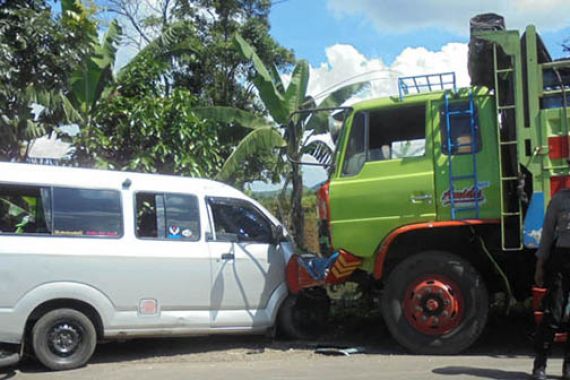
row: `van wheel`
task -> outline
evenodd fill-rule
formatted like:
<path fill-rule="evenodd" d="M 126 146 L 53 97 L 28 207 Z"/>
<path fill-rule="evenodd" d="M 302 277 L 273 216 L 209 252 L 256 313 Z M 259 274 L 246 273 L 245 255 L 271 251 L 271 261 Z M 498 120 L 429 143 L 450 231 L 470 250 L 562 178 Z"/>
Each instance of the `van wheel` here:
<path fill-rule="evenodd" d="M 297 295 L 289 295 L 282 304 L 278 315 L 277 324 L 279 336 L 286 338 L 298 340 L 308 340 L 317 338 L 327 327 L 330 307 L 328 297 L 319 294 L 318 297 L 309 296 L 302 293 Z"/>
<path fill-rule="evenodd" d="M 455 354 L 471 346 L 481 334 L 486 323 L 488 311 L 488 294 L 484 283 L 480 275 L 471 264 L 459 257 L 448 252 L 430 251 L 418 254 L 406 259 L 395 268 L 388 278 L 382 299 L 382 311 L 386 325 L 394 338 L 403 346 L 413 353 L 437 355 L 444 354 Z"/>
<path fill-rule="evenodd" d="M 52 370 L 67 370 L 77 368 L 85 365 L 91 357 L 95 349 L 97 337 L 95 329 L 90 319 L 80 312 L 72 309 L 57 309 L 43 315 L 36 323 L 32 331 L 32 345 L 36 357 L 43 365 Z"/>

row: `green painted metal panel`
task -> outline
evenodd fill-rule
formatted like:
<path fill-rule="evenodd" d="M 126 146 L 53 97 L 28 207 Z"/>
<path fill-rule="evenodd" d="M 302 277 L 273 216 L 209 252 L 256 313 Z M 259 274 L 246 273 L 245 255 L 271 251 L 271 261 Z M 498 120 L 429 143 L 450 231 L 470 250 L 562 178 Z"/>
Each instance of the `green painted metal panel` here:
<path fill-rule="evenodd" d="M 485 88 L 474 88 L 475 102 L 477 110 L 477 123 L 480 131 L 481 149 L 477 154 L 477 167 L 480 192 L 480 219 L 496 219 L 500 217 L 499 161 L 498 154 L 496 126 L 497 122 L 494 100 Z M 451 220 L 451 211 L 448 199 L 449 187 L 449 170 L 448 159 L 453 160 L 453 167 L 454 175 L 464 175 L 472 173 L 472 159 L 470 154 L 448 156 L 442 152 L 442 135 L 440 130 L 445 127 L 445 120 L 441 120 L 440 108 L 443 103 L 443 98 L 432 104 L 431 114 L 433 118 L 434 135 L 434 158 L 436 193 L 437 221 Z M 456 180 L 455 187 L 456 199 L 472 198 L 476 194 L 472 194 L 473 184 L 473 179 Z M 468 95 L 468 89 L 462 89 L 451 102 L 466 102 Z M 466 212 L 460 215 L 463 218 L 474 217 L 475 213 Z"/>

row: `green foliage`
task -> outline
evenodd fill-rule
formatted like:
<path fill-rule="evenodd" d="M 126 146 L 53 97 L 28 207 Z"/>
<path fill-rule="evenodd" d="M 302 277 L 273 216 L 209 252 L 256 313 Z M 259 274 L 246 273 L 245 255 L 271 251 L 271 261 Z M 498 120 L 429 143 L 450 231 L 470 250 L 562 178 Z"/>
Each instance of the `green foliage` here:
<path fill-rule="evenodd" d="M 229 124 L 238 124 L 246 128 L 252 129 L 272 127 L 274 125 L 265 118 L 252 113 L 231 107 L 223 106 L 202 107 L 194 107 L 194 113 L 203 118 L 215 120 L 222 123 Z"/>
<path fill-rule="evenodd" d="M 286 146 L 286 142 L 281 135 L 275 128 L 269 127 L 262 127 L 254 130 L 244 137 L 234 151 L 227 160 L 226 160 L 222 169 L 218 175 L 218 179 L 229 181 L 233 174 L 242 169 L 242 163 L 250 157 L 258 154 L 258 152 L 270 152 L 276 148 L 281 148 Z"/>
<path fill-rule="evenodd" d="M 117 47 L 121 37 L 121 29 L 117 23 L 113 21 L 104 36 L 100 44 L 97 40 L 97 35 L 96 30 L 94 35 L 89 36 L 92 41 L 93 52 L 79 64 L 73 72 L 70 78 L 72 101 L 78 111 L 83 114 L 87 115 L 94 109 L 103 92 L 113 82 L 113 69 Z M 67 11 L 64 17 L 71 17 L 71 11 Z"/>
<path fill-rule="evenodd" d="M 276 154 L 278 160 L 283 160 L 284 154 L 294 162 L 300 161 L 304 154 L 315 153 L 317 160 L 321 159 L 326 155 L 330 156 L 330 149 L 324 155 L 320 153 L 323 149 L 314 143 L 306 148 L 307 140 L 304 135 L 305 124 L 310 122 L 310 114 L 291 116 L 294 112 L 314 106 L 314 101 L 306 95 L 309 79 L 309 64 L 305 61 L 299 61 L 293 71 L 291 80 L 286 90 L 275 68 L 268 69 L 256 52 L 254 48 L 239 35 L 234 35 L 234 43 L 244 57 L 251 61 L 255 72 L 251 78 L 259 93 L 260 98 L 275 123 L 273 127 L 267 128 L 255 129 L 255 115 L 247 115 L 242 111 L 225 109 L 221 110 L 213 108 L 209 110 L 208 116 L 220 122 L 236 122 L 253 129 L 240 143 L 226 162 L 220 177 L 226 179 L 231 178 L 232 174 L 241 170 L 241 163 L 254 156 Z M 304 247 L 304 213 L 301 201 L 303 189 L 302 172 L 297 164 L 292 164 L 289 172 L 285 173 L 286 185 L 292 183 L 291 204 L 291 226 L 296 241 L 299 246 Z M 328 107 L 337 106 L 362 89 L 362 85 L 353 85 L 346 88 L 338 90 L 324 100 Z M 274 166 L 281 169 L 286 168 L 284 163 Z M 272 129 L 273 140 L 268 138 Z"/>
<path fill-rule="evenodd" d="M 189 23 L 183 21 L 179 21 L 169 25 L 167 25 L 159 36 L 150 42 L 134 57 L 121 70 L 118 79 L 120 82 L 122 74 L 132 72 L 135 66 L 140 68 L 141 63 L 146 65 L 150 60 L 155 63 L 154 67 L 160 69 L 152 76 L 149 79 L 155 80 L 158 76 L 167 72 L 171 69 L 172 63 L 171 59 L 178 58 L 186 60 L 203 50 L 200 41 L 196 39 L 194 27 Z"/>
<path fill-rule="evenodd" d="M 165 174 L 182 174 L 196 176 L 213 176 L 220 169 L 219 143 L 214 125 L 199 118 L 191 111 L 197 100 L 187 89 L 177 88 L 167 90 L 169 83 L 165 76 L 171 67 L 173 58 L 199 51 L 193 28 L 184 21 L 167 26 L 162 34 L 147 44 L 113 79 L 112 72 L 120 30 L 117 23 L 112 23 L 101 43 L 94 41 L 95 51 L 86 65 L 75 72 L 73 92 L 76 103 L 85 114 L 84 121 L 75 142 L 77 159 L 82 165 Z"/>
<path fill-rule="evenodd" d="M 269 33 L 269 25 L 268 18 L 272 3 L 267 0 L 177 0 L 174 5 L 174 19 L 188 21 L 195 26 L 202 49 L 197 57 L 187 57 L 176 62 L 177 67 L 172 73 L 173 85 L 187 88 L 197 96 L 199 103 L 205 106 L 227 106 L 249 111 L 263 112 L 265 108 L 257 99 L 255 91 L 248 78 L 256 72 L 250 61 L 234 47 L 233 35 L 237 33 L 254 48 L 263 62 L 268 62 L 282 70 L 286 70 L 293 61 L 293 53 L 279 45 Z M 270 174 L 264 168 L 266 159 L 275 163 L 274 155 L 264 154 L 260 156 L 252 157 L 242 164 L 241 173 L 237 173 L 232 177 L 236 184 L 242 183 L 249 178 L 256 178 L 263 172 L 262 179 L 273 180 L 277 177 Z M 248 132 L 237 124 L 218 123 L 216 127 L 220 139 L 221 153 L 224 158 L 229 157 L 235 147 Z"/>
<path fill-rule="evenodd" d="M 25 160 L 28 142 L 56 129 L 59 123 L 73 121 L 78 115 L 70 109 L 66 94 L 69 75 L 91 48 L 83 33 L 84 29 L 95 27 L 79 16 L 74 22 L 65 22 L 52 16 L 51 9 L 45 1 L 35 0 L 17 0 L 8 2 L 0 7 L 0 160 Z M 46 107 L 36 116 L 32 111 L 34 103 Z"/>
<path fill-rule="evenodd" d="M 165 60 L 157 59 L 172 50 L 168 46 L 179 46 L 180 40 L 167 36 L 161 36 L 152 42 L 121 70 L 107 96 L 101 99 L 93 115 L 93 122 L 81 130 L 76 142 L 77 156 L 81 163 L 99 167 L 167 174 L 182 174 L 196 176 L 212 176 L 219 171 L 222 161 L 219 154 L 219 142 L 213 124 L 197 117 L 192 111 L 197 99 L 186 89 L 175 88 L 167 95 L 161 76 L 168 66 Z"/>
<path fill-rule="evenodd" d="M 199 120 L 192 112 L 194 99 L 187 89 L 175 89 L 170 97 L 158 97 L 150 93 L 136 97 L 124 96 L 118 92 L 100 104 L 96 117 L 97 127 L 81 131 L 78 146 L 78 155 L 82 162 L 98 167 L 166 174 L 182 174 L 196 176 L 211 176 L 219 170 L 221 159 L 218 153 L 218 142 L 215 130 L 210 123 Z"/>
<path fill-rule="evenodd" d="M 277 123 L 286 123 L 288 118 L 288 114 L 282 93 L 277 89 L 278 85 L 276 75 L 272 75 L 265 65 L 259 57 L 253 47 L 248 43 L 237 33 L 233 39 L 236 47 L 241 53 L 244 58 L 251 61 L 255 70 L 255 74 L 251 79 L 257 88 L 265 106 L 268 111 Z"/>

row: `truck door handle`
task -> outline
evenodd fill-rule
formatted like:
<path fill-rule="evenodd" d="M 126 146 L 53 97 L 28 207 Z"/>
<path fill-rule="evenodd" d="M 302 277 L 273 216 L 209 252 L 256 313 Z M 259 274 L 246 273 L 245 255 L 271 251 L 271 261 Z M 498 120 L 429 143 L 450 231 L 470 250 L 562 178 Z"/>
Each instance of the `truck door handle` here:
<path fill-rule="evenodd" d="M 235 259 L 235 255 L 232 253 L 225 253 L 221 255 L 221 259 L 224 260 L 233 260 Z"/>
<path fill-rule="evenodd" d="M 410 196 L 410 201 L 414 204 L 425 202 L 429 204 L 431 204 L 433 199 L 432 195 L 428 194 L 422 194 L 420 195 L 414 195 Z"/>

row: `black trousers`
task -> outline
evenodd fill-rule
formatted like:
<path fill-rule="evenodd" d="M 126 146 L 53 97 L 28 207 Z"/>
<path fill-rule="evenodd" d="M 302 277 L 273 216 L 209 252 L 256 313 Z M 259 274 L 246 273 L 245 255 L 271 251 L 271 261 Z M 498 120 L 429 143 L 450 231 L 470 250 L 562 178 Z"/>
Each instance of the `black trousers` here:
<path fill-rule="evenodd" d="M 553 341 L 556 332 L 561 330 L 569 332 L 569 323 L 564 321 L 565 311 L 568 304 L 568 300 L 570 293 L 570 248 L 561 248 L 557 247 L 553 251 L 550 256 L 545 265 L 545 285 L 548 290 L 542 301 L 542 305 L 544 314 L 541 322 L 538 327 L 535 339 L 535 348 L 537 355 L 537 360 L 543 358 L 545 363 Z M 570 339 L 568 339 L 565 348 L 565 360 L 570 360 Z"/>

